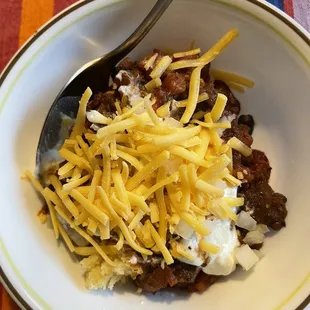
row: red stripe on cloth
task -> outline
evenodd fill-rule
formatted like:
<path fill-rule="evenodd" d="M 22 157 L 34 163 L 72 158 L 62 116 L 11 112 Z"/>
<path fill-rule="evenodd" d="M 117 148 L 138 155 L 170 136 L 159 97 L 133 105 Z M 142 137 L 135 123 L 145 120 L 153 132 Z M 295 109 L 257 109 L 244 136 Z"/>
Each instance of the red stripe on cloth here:
<path fill-rule="evenodd" d="M 66 8 L 70 5 L 78 1 L 79 0 L 54 0 L 54 12 L 55 16 L 57 14 Z"/>
<path fill-rule="evenodd" d="M 2 305 L 3 303 L 3 299 L 4 289 L 2 285 L 0 283 L 0 309 L 4 308 L 3 307 Z"/>
<path fill-rule="evenodd" d="M 284 11 L 293 18 L 294 18 L 294 13 L 293 0 L 284 0 Z"/>
<path fill-rule="evenodd" d="M 19 38 L 19 30 L 21 18 L 22 0 L 0 0 L 0 11 L 1 13 L 0 22 L 0 73 L 18 48 Z"/>
<path fill-rule="evenodd" d="M 1 285 L 0 283 L 0 309 L 3 310 L 20 310 L 20 309 L 11 298 Z"/>

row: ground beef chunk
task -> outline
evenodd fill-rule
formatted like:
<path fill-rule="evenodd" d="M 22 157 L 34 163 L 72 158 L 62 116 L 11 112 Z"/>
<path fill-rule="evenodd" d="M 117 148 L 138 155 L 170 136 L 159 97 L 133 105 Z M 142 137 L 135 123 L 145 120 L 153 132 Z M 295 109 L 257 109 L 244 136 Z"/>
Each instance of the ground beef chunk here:
<path fill-rule="evenodd" d="M 223 113 L 223 116 L 227 116 L 235 114 L 236 115 L 238 115 L 240 112 L 240 103 L 233 94 L 228 86 L 222 81 L 216 80 L 214 83 L 215 89 L 220 93 L 224 94 L 228 99 L 225 109 Z"/>
<path fill-rule="evenodd" d="M 249 184 L 255 180 L 255 176 L 253 170 L 241 164 L 238 166 L 234 165 L 233 174 L 233 175 L 239 179 L 244 183 L 245 183 Z M 239 177 L 242 176 L 241 178 Z"/>
<path fill-rule="evenodd" d="M 203 68 L 201 71 L 201 78 L 207 83 L 211 81 L 212 80 L 211 76 L 210 71 L 211 64 L 210 63 L 204 67 Z"/>
<path fill-rule="evenodd" d="M 214 106 L 218 93 L 216 89 L 215 88 L 214 81 L 209 80 L 211 81 L 205 83 L 203 91 L 207 93 L 209 97 L 208 102 L 208 104 L 210 107 L 211 108 Z"/>
<path fill-rule="evenodd" d="M 126 70 L 130 70 L 136 67 L 136 62 L 132 61 L 129 57 L 127 57 L 125 58 L 121 61 L 117 67 L 117 71 L 123 70 L 128 71 Z"/>
<path fill-rule="evenodd" d="M 144 88 L 144 86 L 148 81 L 146 76 L 144 72 L 137 68 L 133 68 L 135 69 L 125 71 L 123 72 L 119 72 L 117 76 L 114 79 L 114 83 L 115 83 L 117 87 L 124 86 L 126 86 L 130 84 L 134 87 L 134 86 L 138 86 L 141 90 L 141 93 Z"/>
<path fill-rule="evenodd" d="M 275 230 L 278 230 L 285 226 L 285 219 L 287 214 L 287 210 L 285 205 L 287 201 L 286 197 L 279 193 L 275 193 L 268 183 L 270 178 L 271 168 L 268 159 L 264 153 L 257 150 L 253 150 L 252 155 L 248 157 L 246 157 L 235 151 L 233 151 L 233 155 L 234 169 L 233 174 L 238 177 L 238 172 L 241 172 L 244 178 L 242 186 L 238 193 L 245 197 L 245 210 L 251 212 L 251 216 L 260 224 L 264 224 Z"/>
<path fill-rule="evenodd" d="M 188 285 L 194 283 L 199 270 L 197 267 L 181 263 L 175 263 L 171 265 L 167 266 L 166 264 L 163 270 L 159 265 L 157 268 L 149 268 L 140 276 L 135 280 L 136 285 L 144 291 L 154 293 L 160 290 L 165 288 L 174 287 L 187 288 Z"/>
<path fill-rule="evenodd" d="M 211 108 L 214 106 L 218 93 L 216 89 L 215 88 L 214 82 L 211 77 L 210 70 L 210 64 L 209 64 L 203 68 L 201 72 L 201 77 L 204 83 L 201 83 L 200 86 L 200 93 L 205 92 L 207 93 L 209 97 L 208 102 L 209 107 Z"/>
<path fill-rule="evenodd" d="M 114 103 L 117 97 L 115 92 L 110 90 L 104 93 L 103 92 L 99 92 L 95 94 L 93 99 L 89 102 L 87 106 L 87 110 L 96 110 L 106 116 L 109 117 L 115 112 L 115 105 Z M 85 123 L 85 127 L 89 129 L 92 124 L 86 118 Z"/>
<path fill-rule="evenodd" d="M 177 281 L 176 286 L 180 288 L 188 288 L 188 284 L 195 283 L 196 278 L 199 272 L 199 268 L 195 266 L 193 266 L 185 264 L 176 264 L 176 266 L 173 271 L 175 277 Z"/>
<path fill-rule="evenodd" d="M 116 99 L 116 95 L 114 91 L 108 91 L 104 93 L 99 91 L 96 95 L 95 93 L 93 100 L 92 100 L 88 103 L 87 110 L 96 110 L 103 114 L 110 113 L 114 113 L 115 111 L 115 105 L 114 103 Z"/>
<path fill-rule="evenodd" d="M 154 98 L 155 96 L 156 101 L 153 106 L 153 108 L 156 112 L 157 109 L 168 101 L 168 93 L 164 90 L 161 88 L 156 88 L 153 92 Z"/>
<path fill-rule="evenodd" d="M 254 180 L 257 182 L 264 181 L 269 181 L 270 176 L 272 168 L 271 169 L 269 161 L 268 159 L 264 153 L 264 152 L 257 150 L 253 150 L 251 156 L 242 158 L 242 164 L 248 168 L 249 168 L 251 172 L 254 176 Z"/>
<path fill-rule="evenodd" d="M 245 210 L 252 212 L 252 216 L 258 223 L 266 225 L 275 230 L 278 230 L 285 226 L 285 218 L 287 214 L 286 206 L 285 205 L 287 200 L 286 197 L 279 193 L 275 193 L 268 183 L 270 178 L 271 170 L 269 160 L 263 152 L 257 150 L 253 150 L 251 155 L 247 157 L 233 150 L 233 174 L 241 179 L 243 183 L 239 193 L 243 195 L 245 199 Z M 234 136 L 250 147 L 253 143 L 253 139 L 251 135 L 254 125 L 254 119 L 249 115 L 239 117 L 232 122 L 232 128 L 224 131 L 222 138 L 227 141 Z"/>
<path fill-rule="evenodd" d="M 242 141 L 245 144 L 250 147 L 252 145 L 253 141 L 253 139 L 251 135 L 250 134 L 250 128 L 247 126 L 242 124 L 238 124 L 238 120 L 236 119 L 234 119 L 231 124 L 231 128 L 224 131 L 222 137 L 225 141 L 228 141 L 230 138 L 235 137 Z"/>
<path fill-rule="evenodd" d="M 140 68 L 138 64 L 140 63 L 131 61 L 128 57 L 121 61 L 121 62 L 116 69 L 116 73 L 122 70 L 127 72 L 127 74 L 123 74 L 121 82 L 118 78 L 114 78 L 114 82 L 115 82 L 117 86 L 124 85 L 129 85 L 130 83 L 135 84 L 143 84 L 147 83 L 150 79 L 148 75 L 146 73 L 144 68 Z"/>
<path fill-rule="evenodd" d="M 233 170 L 234 168 L 233 174 L 238 177 L 238 172 L 242 172 L 244 179 L 243 178 L 244 187 L 251 186 L 251 182 L 257 182 L 264 181 L 268 182 L 270 177 L 271 169 L 268 159 L 264 153 L 260 151 L 256 150 L 252 150 L 252 155 L 246 157 L 242 155 L 237 151 L 233 150 L 233 161 L 234 165 Z"/>
<path fill-rule="evenodd" d="M 139 85 L 140 83 L 140 86 L 146 84 L 149 80 L 150 82 L 150 77 L 142 70 L 137 67 L 136 68 L 131 70 L 130 72 L 132 76 L 134 81 L 135 81 L 134 83 Z"/>
<path fill-rule="evenodd" d="M 161 289 L 174 286 L 176 283 L 176 281 L 172 271 L 169 267 L 164 268 L 163 270 L 160 266 L 151 272 L 138 277 L 135 282 L 137 286 L 143 290 L 143 291 L 148 292 L 154 293 L 160 290 Z"/>
<path fill-rule="evenodd" d="M 211 286 L 219 277 L 219 276 L 205 274 L 203 271 L 200 271 L 197 277 L 196 278 L 195 283 L 189 284 L 188 287 L 187 286 L 189 292 L 198 292 L 202 293 L 203 292 Z"/>
<path fill-rule="evenodd" d="M 275 193 L 266 180 L 258 183 L 253 182 L 250 187 L 248 185 L 245 190 L 243 187 L 240 192 L 244 195 L 245 199 L 245 210 L 249 210 L 251 212 L 251 216 L 260 224 L 264 224 L 270 227 L 275 230 L 279 230 L 283 227 L 285 227 L 285 219 L 287 212 L 285 205 L 287 201 L 286 197 L 279 193 Z"/>
<path fill-rule="evenodd" d="M 183 74 L 173 71 L 171 71 L 166 74 L 166 76 L 163 81 L 162 85 L 163 89 L 167 91 L 169 95 L 174 96 L 180 95 L 186 92 L 188 88 L 188 81 L 187 83 L 186 78 Z"/>
<path fill-rule="evenodd" d="M 116 78 L 115 76 L 114 82 L 117 86 L 118 87 L 122 86 L 126 86 L 130 84 L 132 78 L 130 73 L 128 72 L 130 71 L 126 71 L 124 72 L 119 72 L 119 73 Z"/>
<path fill-rule="evenodd" d="M 250 115 L 241 115 L 238 119 L 238 124 L 240 125 L 244 125 L 248 127 L 249 129 L 249 134 L 253 135 L 252 134 L 254 129 L 255 123 L 253 117 Z"/>
<path fill-rule="evenodd" d="M 195 110 L 195 113 L 200 111 L 204 111 L 205 113 L 210 112 L 215 103 L 216 99 L 218 94 L 214 87 L 214 83 L 211 79 L 210 81 L 206 83 L 202 80 L 201 79 L 200 88 L 200 93 L 204 93 L 203 92 L 207 93 L 209 97 L 208 100 L 198 103 Z"/>

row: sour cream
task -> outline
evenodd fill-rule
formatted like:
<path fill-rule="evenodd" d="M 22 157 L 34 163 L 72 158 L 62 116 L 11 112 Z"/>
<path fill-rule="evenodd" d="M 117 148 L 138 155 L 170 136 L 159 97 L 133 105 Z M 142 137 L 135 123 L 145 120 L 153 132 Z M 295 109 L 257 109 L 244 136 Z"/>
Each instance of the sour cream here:
<path fill-rule="evenodd" d="M 237 233 L 235 227 L 231 225 L 231 220 L 225 220 L 215 219 L 213 220 L 206 220 L 205 225 L 212 233 L 204 238 L 204 240 L 209 243 L 216 245 L 220 247 L 220 251 L 216 254 L 209 254 L 209 261 L 207 266 L 202 269 L 206 274 L 219 275 L 227 275 L 234 271 L 236 266 L 235 257 L 235 251 L 239 244 Z"/>
<path fill-rule="evenodd" d="M 221 248 L 217 254 L 207 254 L 199 250 L 199 238 L 195 232 L 193 232 L 190 238 L 184 239 L 185 235 L 181 240 L 180 243 L 187 248 L 187 252 L 195 259 L 191 260 L 184 258 L 178 258 L 178 260 L 191 265 L 198 266 L 203 266 L 202 269 L 206 274 L 217 275 L 227 275 L 234 271 L 236 267 L 235 253 L 237 248 L 240 246 L 236 230 L 234 226 L 230 220 L 224 220 L 211 217 L 205 220 L 204 225 L 211 232 L 209 236 L 204 237 L 204 240 Z M 230 197 L 232 198 L 237 197 L 237 187 L 232 187 L 226 186 L 225 191 L 225 197 Z"/>
<path fill-rule="evenodd" d="M 120 81 L 122 81 L 124 75 L 125 76 L 129 79 L 129 84 L 127 85 L 123 85 L 118 88 L 118 91 L 122 94 L 126 96 L 131 104 L 132 106 L 132 101 L 134 101 L 137 99 L 141 99 L 141 95 L 139 87 L 135 82 L 131 74 L 128 72 L 124 70 L 120 70 L 116 76 L 116 78 Z"/>

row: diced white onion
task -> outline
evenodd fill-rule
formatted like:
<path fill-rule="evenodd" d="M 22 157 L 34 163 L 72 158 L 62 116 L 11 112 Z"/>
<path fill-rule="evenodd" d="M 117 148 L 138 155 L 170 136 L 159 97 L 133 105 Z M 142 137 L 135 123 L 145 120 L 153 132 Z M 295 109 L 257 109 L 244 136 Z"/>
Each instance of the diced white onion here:
<path fill-rule="evenodd" d="M 99 112 L 95 110 L 92 110 L 88 112 L 87 111 L 86 116 L 89 122 L 99 124 L 108 124 L 108 118 L 103 115 Z"/>
<path fill-rule="evenodd" d="M 100 128 L 98 125 L 94 124 L 93 123 L 90 127 L 93 131 L 97 132 Z"/>
<path fill-rule="evenodd" d="M 261 224 L 257 224 L 255 230 L 256 230 L 262 233 L 263 234 L 264 234 L 270 231 L 267 225 Z"/>
<path fill-rule="evenodd" d="M 227 186 L 224 190 L 224 197 L 232 198 L 236 198 L 237 196 L 238 187 L 236 186 L 231 186 L 227 185 Z"/>
<path fill-rule="evenodd" d="M 255 253 L 248 245 L 243 245 L 237 249 L 235 256 L 238 263 L 247 271 L 253 267 L 259 260 L 258 256 Z"/>
<path fill-rule="evenodd" d="M 264 242 L 264 234 L 261 233 L 261 232 L 254 230 L 256 231 L 252 231 L 248 232 L 246 236 L 243 240 L 243 242 L 249 245 L 260 244 Z"/>
<path fill-rule="evenodd" d="M 249 231 L 255 230 L 257 222 L 253 219 L 249 213 L 244 211 L 241 211 L 238 216 L 237 222 L 236 224 L 238 227 L 243 228 Z"/>
<path fill-rule="evenodd" d="M 194 232 L 194 229 L 188 225 L 185 221 L 181 219 L 177 225 L 176 224 L 175 230 L 175 234 L 179 235 L 180 236 L 184 239 L 186 240 L 190 240 Z"/>

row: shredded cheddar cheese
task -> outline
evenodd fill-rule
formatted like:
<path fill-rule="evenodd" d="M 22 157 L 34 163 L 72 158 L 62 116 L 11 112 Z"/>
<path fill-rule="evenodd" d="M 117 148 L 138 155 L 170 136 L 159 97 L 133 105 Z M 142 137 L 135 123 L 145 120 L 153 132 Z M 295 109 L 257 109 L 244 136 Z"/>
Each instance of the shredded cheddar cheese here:
<path fill-rule="evenodd" d="M 209 100 L 209 95 L 200 89 L 202 69 L 220 53 L 238 34 L 235 29 L 228 33 L 206 53 L 196 59 L 178 59 L 200 54 L 199 48 L 163 57 L 157 62 L 158 53 L 143 62 L 150 76 L 149 82 L 143 85 L 143 93 L 133 99 L 125 94 L 120 94 L 121 101 L 116 98 L 114 112 L 107 116 L 94 110 L 86 112 L 87 105 L 93 94 L 89 88 L 85 91 L 80 102 L 77 119 L 69 139 L 66 140 L 58 152 L 64 162 L 55 174 L 49 176 L 50 186 L 44 188 L 29 171 L 25 173 L 36 189 L 42 194 L 48 206 L 56 238 L 62 237 L 70 251 L 82 256 L 97 254 L 110 266 L 116 266 L 115 257 L 120 257 L 129 247 L 146 259 L 154 254 L 161 254 L 166 265 L 174 263 L 173 257 L 194 260 L 193 256 L 186 248 L 170 239 L 172 234 L 176 234 L 178 225 L 185 225 L 198 236 L 200 250 L 207 256 L 221 251 L 218 246 L 205 242 L 203 237 L 211 233 L 203 221 L 211 215 L 221 219 L 236 221 L 235 209 L 244 205 L 244 198 L 225 198 L 223 188 L 219 184 L 230 186 L 240 186 L 242 181 L 232 175 L 233 167 L 233 149 L 245 156 L 251 155 L 252 150 L 236 138 L 232 138 L 226 143 L 221 139 L 220 130 L 231 128 L 231 122 L 222 118 L 228 98 L 219 92 L 212 110 L 205 109 L 197 112 L 197 104 Z M 167 70 L 175 70 L 193 67 L 189 81 L 188 98 L 178 102 L 170 98 L 160 106 L 153 93 L 155 89 L 162 86 Z M 76 247 L 60 223 L 61 218 L 90 244 L 86 247 Z M 251 81 L 233 74 L 225 74 L 217 69 L 213 74 L 224 75 L 228 81 L 245 87 L 252 87 Z M 172 118 L 172 111 L 176 106 L 179 110 L 180 121 Z M 87 130 L 84 125 L 86 119 L 96 125 Z"/>
<path fill-rule="evenodd" d="M 155 194 L 156 200 L 159 210 L 159 234 L 162 239 L 166 242 L 167 222 L 167 209 L 165 200 L 164 195 L 163 187 L 161 187 L 156 190 Z M 166 176 L 166 170 L 162 167 L 160 167 L 158 171 L 156 180 L 157 184 L 164 180 Z"/>
<path fill-rule="evenodd" d="M 207 93 L 201 93 L 198 97 L 197 103 L 199 103 L 205 101 L 209 99 L 209 97 Z M 184 100 L 177 102 L 177 106 L 180 107 L 186 107 L 188 103 L 188 99 Z"/>
<path fill-rule="evenodd" d="M 160 107 L 156 110 L 156 113 L 158 117 L 167 117 L 169 115 L 170 111 L 170 102 L 169 102 L 165 104 Z"/>
<path fill-rule="evenodd" d="M 150 74 L 150 77 L 153 79 L 160 78 L 161 76 L 169 66 L 171 64 L 172 60 L 169 56 L 164 56 L 156 65 Z"/>
<path fill-rule="evenodd" d="M 196 126 L 191 128 L 183 130 L 184 131 L 179 130 L 178 132 L 168 135 L 162 136 L 155 136 L 152 141 L 153 145 L 158 146 L 169 146 L 175 144 L 179 142 L 186 141 L 195 136 L 198 135 L 201 129 L 200 126 Z"/>
<path fill-rule="evenodd" d="M 188 101 L 185 110 L 180 122 L 184 124 L 189 122 L 192 116 L 193 115 L 198 102 L 199 93 L 200 85 L 200 77 L 201 71 L 203 67 L 199 66 L 199 67 L 195 68 L 192 73 L 191 75 L 189 89 L 189 94 Z"/>
<path fill-rule="evenodd" d="M 168 68 L 170 70 L 176 70 L 184 68 L 204 66 L 213 61 L 218 54 L 228 46 L 231 41 L 235 39 L 238 35 L 238 31 L 234 29 L 232 29 L 226 34 L 207 52 L 203 55 L 197 59 L 184 60 L 180 60 L 171 64 Z"/>
<path fill-rule="evenodd" d="M 41 185 L 35 177 L 31 172 L 27 170 L 25 173 L 26 176 L 31 182 L 37 191 L 44 197 L 48 207 L 49 211 L 51 215 L 52 222 L 55 235 L 56 239 L 60 238 L 59 237 L 59 227 L 57 219 L 54 208 L 49 198 L 45 195 L 43 187 Z"/>
<path fill-rule="evenodd" d="M 241 86 L 239 85 L 249 88 L 255 87 L 254 86 L 255 83 L 251 80 L 247 78 L 241 76 L 234 73 L 228 72 L 218 69 L 212 69 L 211 73 L 215 79 L 221 80 L 229 84 L 230 83 L 232 83 Z"/>
<path fill-rule="evenodd" d="M 76 165 L 74 165 L 69 162 L 68 162 L 58 170 L 58 175 L 61 176 L 65 175 L 66 174 L 72 170 L 75 166 Z"/>
<path fill-rule="evenodd" d="M 236 137 L 232 137 L 227 143 L 232 149 L 234 149 L 246 157 L 250 156 L 252 153 L 252 149 L 250 148 L 237 138 Z"/>
<path fill-rule="evenodd" d="M 158 56 L 158 53 L 155 53 L 154 55 L 147 60 L 144 66 L 145 70 L 149 70 L 154 64 Z"/>
<path fill-rule="evenodd" d="M 114 210 L 111 204 L 107 195 L 103 189 L 102 187 L 98 187 L 98 189 L 102 202 L 107 208 L 119 227 L 128 243 L 130 244 L 132 248 L 136 250 L 136 251 L 146 255 L 150 255 L 153 253 L 152 252 L 148 250 L 143 248 L 136 243 L 134 241 L 127 227 L 123 221 L 117 214 Z"/>
<path fill-rule="evenodd" d="M 163 241 L 154 227 L 148 220 L 146 223 L 149 224 L 152 237 L 154 240 L 157 246 L 162 253 L 165 260 L 168 265 L 172 264 L 174 261 L 170 253 L 166 247 Z"/>
<path fill-rule="evenodd" d="M 217 122 L 220 118 L 225 108 L 227 102 L 227 98 L 226 96 L 222 94 L 218 94 L 216 101 L 211 111 L 211 115 L 213 122 Z"/>
<path fill-rule="evenodd" d="M 202 239 L 203 240 L 200 240 L 199 244 L 199 248 L 204 251 L 211 254 L 217 254 L 219 252 L 220 248 L 217 246 L 213 244 L 208 243 Z"/>
<path fill-rule="evenodd" d="M 184 52 L 182 52 L 174 53 L 173 56 L 175 58 L 180 58 L 190 56 L 196 55 L 200 53 L 201 51 L 200 47 L 195 49 Z"/>
<path fill-rule="evenodd" d="M 87 104 L 92 95 L 92 92 L 90 88 L 87 88 L 82 97 L 80 101 L 78 112 L 74 127 L 71 134 L 70 138 L 75 138 L 77 134 L 78 135 L 81 134 L 85 129 L 84 122 L 85 124 L 86 110 Z"/>
<path fill-rule="evenodd" d="M 152 80 L 145 85 L 146 90 L 149 92 L 151 92 L 156 88 L 160 87 L 162 84 L 162 83 L 159 77 L 157 78 L 156 78 Z"/>

